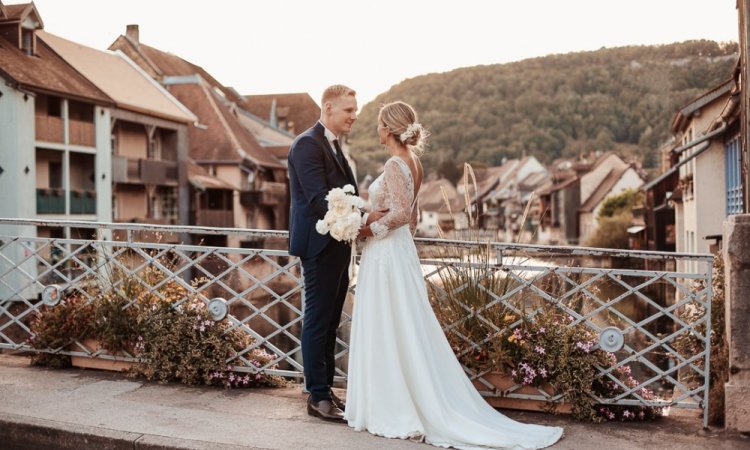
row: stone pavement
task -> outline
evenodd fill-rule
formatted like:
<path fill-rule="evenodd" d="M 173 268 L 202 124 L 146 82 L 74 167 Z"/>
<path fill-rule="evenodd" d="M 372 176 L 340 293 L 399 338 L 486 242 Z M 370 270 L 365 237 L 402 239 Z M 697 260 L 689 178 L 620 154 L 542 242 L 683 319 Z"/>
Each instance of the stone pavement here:
<path fill-rule="evenodd" d="M 363 432 L 355 432 L 345 425 L 326 423 L 310 417 L 305 413 L 305 398 L 299 385 L 276 389 L 250 389 L 226 390 L 215 388 L 165 385 L 129 379 L 120 374 L 80 369 L 54 370 L 29 366 L 28 358 L 0 353 L 0 449 L 296 449 L 398 449 L 425 450 L 433 447 L 408 441 L 379 438 Z M 702 430 L 702 421 L 695 417 L 667 417 L 654 423 L 623 423 L 583 424 L 564 416 L 504 411 L 508 415 L 517 420 L 565 427 L 565 437 L 553 449 L 599 450 L 642 449 L 750 449 L 750 437 L 716 430 Z"/>

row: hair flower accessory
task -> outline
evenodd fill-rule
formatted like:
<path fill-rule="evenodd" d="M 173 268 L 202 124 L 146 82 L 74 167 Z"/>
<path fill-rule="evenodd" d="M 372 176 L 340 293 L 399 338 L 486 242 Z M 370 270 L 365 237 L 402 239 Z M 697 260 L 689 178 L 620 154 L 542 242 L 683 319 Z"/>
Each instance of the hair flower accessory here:
<path fill-rule="evenodd" d="M 404 132 L 399 135 L 401 142 L 405 142 L 415 135 L 419 131 L 423 128 L 420 123 L 415 122 L 409 125 Z"/>

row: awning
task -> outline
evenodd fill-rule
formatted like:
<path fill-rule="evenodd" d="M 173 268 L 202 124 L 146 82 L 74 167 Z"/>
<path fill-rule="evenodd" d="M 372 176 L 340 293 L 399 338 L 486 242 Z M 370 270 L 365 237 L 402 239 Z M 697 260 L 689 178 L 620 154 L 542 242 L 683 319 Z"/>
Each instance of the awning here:
<path fill-rule="evenodd" d="M 629 234 L 635 234 L 639 233 L 645 229 L 646 227 L 643 225 L 635 225 L 637 226 L 632 226 L 626 229 Z"/>
<path fill-rule="evenodd" d="M 207 175 L 196 174 L 194 175 L 190 175 L 189 178 L 190 183 L 196 188 L 200 190 L 213 189 L 217 189 L 236 190 L 237 188 L 217 178 Z"/>

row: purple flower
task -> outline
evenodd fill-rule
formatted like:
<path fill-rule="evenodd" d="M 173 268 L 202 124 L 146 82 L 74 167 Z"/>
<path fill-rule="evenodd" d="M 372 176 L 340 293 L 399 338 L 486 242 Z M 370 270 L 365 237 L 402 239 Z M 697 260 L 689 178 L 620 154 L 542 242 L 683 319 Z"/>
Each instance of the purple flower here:
<path fill-rule="evenodd" d="M 511 371 L 511 373 L 512 377 L 516 377 L 517 376 L 517 372 L 515 369 Z"/>
<path fill-rule="evenodd" d="M 541 354 L 545 354 L 545 349 L 541 346 L 537 345 L 534 350 L 538 353 Z"/>
<path fill-rule="evenodd" d="M 541 368 L 540 367 L 539 372 L 543 379 L 547 377 L 547 372 L 545 368 Z"/>

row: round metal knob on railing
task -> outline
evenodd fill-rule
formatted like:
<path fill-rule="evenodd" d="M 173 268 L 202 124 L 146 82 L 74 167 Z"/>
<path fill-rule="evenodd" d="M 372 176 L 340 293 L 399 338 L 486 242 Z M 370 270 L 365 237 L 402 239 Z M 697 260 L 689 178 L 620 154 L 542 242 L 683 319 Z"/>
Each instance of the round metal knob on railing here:
<path fill-rule="evenodd" d="M 42 299 L 43 303 L 50 306 L 54 306 L 58 304 L 62 298 L 63 290 L 57 285 L 53 284 L 45 287 L 42 292 Z"/>
<path fill-rule="evenodd" d="M 607 327 L 602 330 L 600 334 L 599 340 L 599 344 L 600 348 L 608 352 L 615 352 L 619 350 L 623 347 L 624 343 L 624 337 L 622 331 L 615 327 Z"/>
<path fill-rule="evenodd" d="M 226 316 L 228 312 L 228 307 L 225 299 L 218 297 L 211 299 L 208 305 L 208 309 L 209 313 L 214 321 L 218 321 L 223 320 Z"/>

